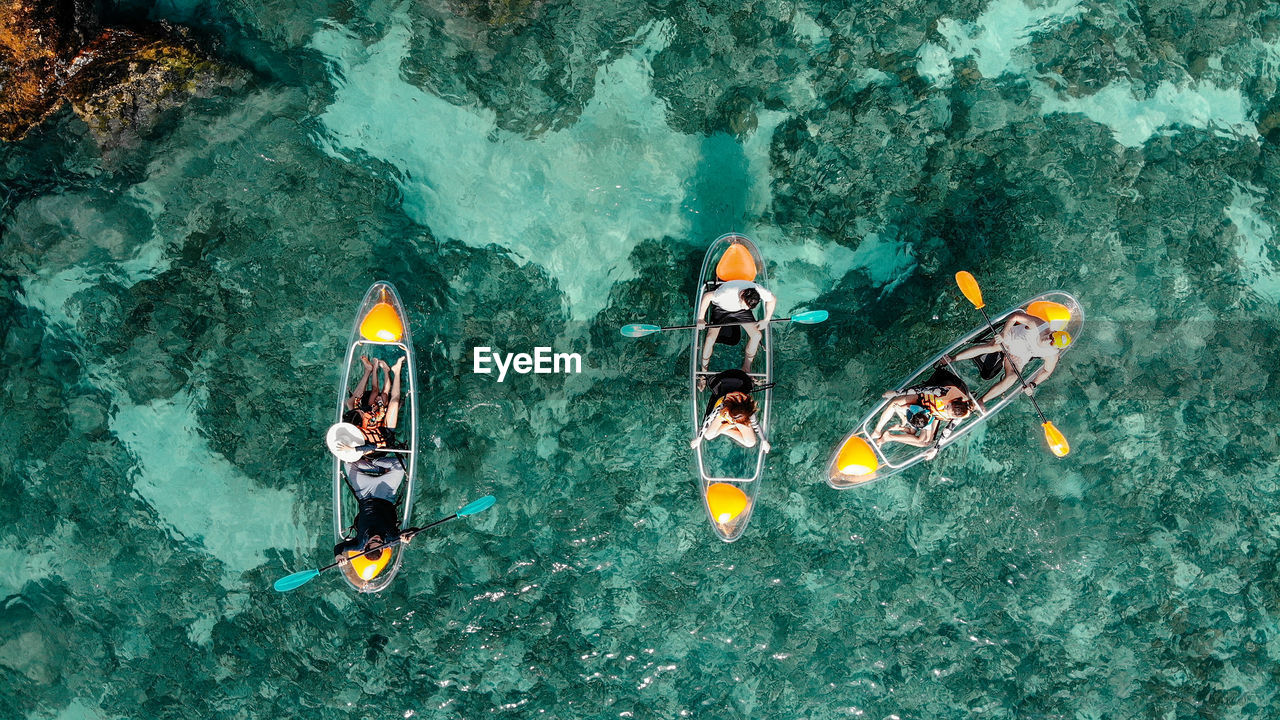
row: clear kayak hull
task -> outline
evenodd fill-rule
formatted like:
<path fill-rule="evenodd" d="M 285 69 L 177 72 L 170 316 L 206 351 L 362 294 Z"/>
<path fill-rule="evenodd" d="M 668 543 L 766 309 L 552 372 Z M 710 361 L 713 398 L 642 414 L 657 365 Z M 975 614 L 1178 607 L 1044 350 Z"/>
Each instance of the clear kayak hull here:
<path fill-rule="evenodd" d="M 370 287 L 358 308 L 343 362 L 334 422 L 341 422 L 347 401 L 363 373 L 362 355 L 394 364 L 399 357 L 405 357 L 405 364 L 401 371 L 402 400 L 395 432 L 399 449 L 394 451 L 401 456 L 406 474 L 397 494 L 396 506 L 401 528 L 410 527 L 417 469 L 418 396 L 416 390 L 416 367 L 408 316 L 395 288 L 389 282 L 379 281 Z M 367 593 L 379 592 L 389 586 L 401 567 L 402 549 L 397 547 L 389 551 L 390 557 L 375 563 L 361 562 L 359 571 L 372 577 L 364 578 L 350 565 L 341 567 L 343 578 L 355 590 Z M 347 464 L 335 458 L 332 467 L 333 491 L 333 532 L 335 545 L 351 537 L 357 504 L 346 479 Z"/>
<path fill-rule="evenodd" d="M 703 442 L 693 451 L 701 502 L 713 530 L 721 540 L 732 542 L 741 537 L 753 515 L 764 473 L 766 454 L 760 441 L 752 448 L 743 448 L 729 438 L 722 437 Z M 706 374 L 699 371 L 705 332 L 695 329 L 691 331 L 691 415 L 693 438 L 700 434 L 706 410 L 711 398 L 709 389 L 698 390 L 699 376 L 711 377 L 720 370 L 741 367 L 746 336 L 744 331 L 739 345 L 717 349 Z M 765 261 L 750 238 L 731 232 L 718 238 L 710 246 L 704 258 L 694 299 L 694 312 L 696 316 L 703 292 L 720 284 L 716 268 L 725 269 L 725 254 L 735 245 L 745 249 L 750 255 L 749 264 L 754 264 L 754 282 L 769 290 Z M 752 367 L 751 378 L 755 387 L 773 383 L 771 329 L 766 329 Z M 752 393 L 759 406 L 757 416 L 766 439 L 771 435 L 772 389 Z M 725 495 L 733 495 L 732 501 L 741 502 L 745 495 L 745 507 L 730 518 L 713 511 L 712 504 Z M 764 307 L 763 302 L 755 310 L 759 318 Z M 733 250 L 734 255 L 742 255 L 741 250 Z"/>
<path fill-rule="evenodd" d="M 846 489 L 891 476 L 928 459 L 929 448 L 917 448 L 898 443 L 886 443 L 882 446 L 871 440 L 871 433 L 889 401 L 882 397 L 836 447 L 826 467 L 826 482 L 835 489 Z M 1071 351 L 1082 334 L 1085 320 L 1084 311 L 1078 300 L 1066 292 L 1051 291 L 1032 298 L 998 315 L 991 316 L 992 322 L 998 330 L 1011 313 L 1020 310 L 1024 311 L 1034 303 L 1052 303 L 1066 307 L 1071 317 L 1064 323 L 1055 323 L 1055 329 L 1063 329 L 1073 337 L 1073 343 L 1060 351 L 1062 355 Z M 953 428 L 952 433 L 935 444 L 939 453 L 955 443 L 1019 398 L 1022 394 L 1020 383 L 986 405 L 983 411 L 974 413 Z M 894 389 L 901 390 L 918 384 L 930 375 L 944 356 L 951 356 L 976 342 L 987 342 L 993 334 L 984 322 L 935 355 L 897 385 Z M 980 397 L 1000 379 L 983 380 L 972 359 L 945 364 L 947 368 L 963 379 L 974 397 Z M 1023 370 L 1024 377 L 1030 378 L 1040 367 L 1041 361 L 1033 360 Z M 871 466 L 876 466 L 874 472 L 863 472 Z"/>

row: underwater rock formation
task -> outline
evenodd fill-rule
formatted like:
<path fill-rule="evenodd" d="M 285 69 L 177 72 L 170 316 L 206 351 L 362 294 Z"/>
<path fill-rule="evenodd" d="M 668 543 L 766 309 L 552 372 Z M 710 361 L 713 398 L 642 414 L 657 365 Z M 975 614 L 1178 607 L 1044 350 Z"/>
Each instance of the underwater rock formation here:
<path fill-rule="evenodd" d="M 87 124 L 100 145 L 115 146 L 150 128 L 164 111 L 178 106 L 193 96 L 206 94 L 217 87 L 242 83 L 239 74 L 205 57 L 177 30 L 168 26 L 133 29 L 102 26 L 92 0 L 0 0 L 0 88 L 0 140 L 18 140 L 67 102 Z"/>

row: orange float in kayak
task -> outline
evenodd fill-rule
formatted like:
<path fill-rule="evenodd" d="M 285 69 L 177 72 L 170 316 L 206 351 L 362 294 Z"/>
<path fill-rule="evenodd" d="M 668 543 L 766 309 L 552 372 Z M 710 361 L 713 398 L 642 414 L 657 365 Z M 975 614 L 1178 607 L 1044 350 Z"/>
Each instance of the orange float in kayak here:
<path fill-rule="evenodd" d="M 711 515 L 716 521 L 722 524 L 726 524 L 730 522 L 745 510 L 748 504 L 748 498 L 742 490 L 734 485 L 726 483 L 714 483 L 707 488 L 707 505 Z"/>
<path fill-rule="evenodd" d="M 1071 319 L 1071 312 L 1065 305 L 1050 301 L 1038 301 L 1030 303 L 1027 307 L 1027 313 L 1048 323 L 1051 330 L 1056 331 L 1061 330 L 1068 325 Z"/>
<path fill-rule="evenodd" d="M 870 479 L 879 466 L 879 461 L 873 449 L 867 441 L 857 436 L 851 436 L 845 443 L 838 453 L 835 465 L 837 470 L 842 474 Z"/>
<path fill-rule="evenodd" d="M 403 322 L 393 306 L 386 302 L 380 302 L 371 308 L 362 321 L 360 327 L 360 333 L 366 340 L 388 342 L 398 342 L 402 336 L 404 329 Z"/>
<path fill-rule="evenodd" d="M 754 260 L 749 250 L 740 243 L 735 242 L 725 250 L 716 267 L 716 275 L 722 281 L 730 281 L 737 280 L 754 281 L 758 271 Z"/>
<path fill-rule="evenodd" d="M 347 555 L 350 560 L 351 568 L 356 576 L 366 582 L 373 580 L 386 568 L 390 561 L 394 550 L 390 549 L 383 549 L 377 560 L 370 560 L 368 555 L 362 555 L 356 551 L 347 551 Z"/>

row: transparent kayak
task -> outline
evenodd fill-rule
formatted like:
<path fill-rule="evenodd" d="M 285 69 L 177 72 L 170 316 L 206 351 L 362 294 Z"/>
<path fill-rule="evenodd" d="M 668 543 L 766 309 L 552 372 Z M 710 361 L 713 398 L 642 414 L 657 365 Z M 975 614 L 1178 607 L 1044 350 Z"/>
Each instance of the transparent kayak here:
<path fill-rule="evenodd" d="M 395 288 L 389 283 L 380 281 L 370 287 L 360 304 L 346 351 L 339 387 L 335 422 L 341 422 L 346 402 L 363 373 L 360 356 L 383 360 L 392 366 L 400 356 L 405 356 L 405 364 L 401 371 L 402 398 L 397 427 L 395 431 L 398 449 L 385 451 L 400 454 L 407 472 L 398 492 L 396 502 L 402 528 L 410 527 L 416 473 L 418 400 L 416 390 L 416 371 L 408 316 Z M 391 583 L 401 566 L 402 548 L 396 547 L 385 551 L 378 562 L 361 562 L 340 566 L 343 576 L 353 589 L 367 593 L 382 591 Z M 335 458 L 333 468 L 334 544 L 354 536 L 353 524 L 358 507 L 353 493 L 346 482 L 347 464 Z"/>
<path fill-rule="evenodd" d="M 760 442 L 750 449 L 742 447 L 726 436 L 703 442 L 694 450 L 701 502 L 713 529 L 719 538 L 727 542 L 735 541 L 743 534 L 754 511 L 763 475 L 766 455 Z M 706 252 L 694 300 L 695 315 L 704 291 L 712 290 L 725 280 L 750 279 L 768 290 L 768 279 L 764 260 L 754 243 L 743 235 L 730 233 L 716 239 Z M 739 345 L 718 347 L 705 374 L 700 371 L 700 361 L 705 331 L 692 330 L 691 355 L 691 414 L 693 438 L 700 434 L 711 395 L 709 389 L 698 390 L 699 376 L 709 379 L 721 370 L 741 367 L 747 337 L 744 330 Z M 750 375 L 754 386 L 764 386 L 773 382 L 771 330 L 765 329 Z M 752 393 L 759 407 L 756 416 L 767 440 L 770 436 L 772 390 L 767 389 Z M 764 307 L 762 302 L 755 310 L 758 319 Z"/>
<path fill-rule="evenodd" d="M 826 467 L 827 484 L 836 489 L 845 489 L 888 477 L 926 460 L 930 450 L 898 443 L 877 444 L 871 440 L 871 435 L 889 400 L 882 397 L 835 449 Z M 1070 315 L 1069 320 L 1052 322 L 1051 327 L 1067 331 L 1074 341 L 1060 353 L 1068 353 L 1079 340 L 1085 321 L 1083 308 L 1073 296 L 1063 291 L 1051 291 L 1032 298 L 990 319 L 998 330 L 1011 313 L 1021 310 L 1025 312 L 1034 303 L 1051 303 L 1065 307 Z M 959 441 L 974 429 L 1017 400 L 1023 393 L 1021 384 L 1015 384 L 1012 388 L 952 427 L 950 433 L 935 444 L 939 452 Z M 918 385 L 932 374 L 944 356 L 951 356 L 974 344 L 989 342 L 992 337 L 991 329 L 984 323 L 966 334 L 931 358 L 895 387 L 895 392 Z M 972 398 L 979 398 L 1003 377 L 1003 372 L 988 380 L 983 380 L 974 359 L 943 364 L 965 382 Z M 1030 379 L 1044 363 L 1034 358 L 1023 369 L 1023 376 Z"/>

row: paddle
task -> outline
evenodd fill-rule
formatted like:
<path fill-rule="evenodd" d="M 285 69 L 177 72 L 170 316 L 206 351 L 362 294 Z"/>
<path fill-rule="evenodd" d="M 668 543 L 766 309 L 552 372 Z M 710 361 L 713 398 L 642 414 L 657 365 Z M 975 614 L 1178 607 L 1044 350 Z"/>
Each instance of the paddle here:
<path fill-rule="evenodd" d="M 674 330 L 693 329 L 697 325 L 667 326 L 663 327 L 647 324 L 632 324 L 621 327 L 620 331 L 623 336 L 633 338 L 644 337 L 664 330 Z M 825 310 L 815 310 L 797 314 L 787 317 L 770 319 L 770 323 L 783 322 L 794 322 L 802 324 L 818 324 L 828 319 L 829 313 Z M 704 326 L 709 329 L 751 324 L 747 322 L 727 323 Z"/>
<path fill-rule="evenodd" d="M 393 547 L 413 538 L 418 533 L 459 517 L 463 517 L 481 512 L 495 504 L 496 498 L 492 495 L 488 495 L 470 503 L 452 515 L 425 526 L 403 530 L 396 540 L 376 548 L 371 548 L 357 555 L 347 558 L 348 563 L 351 559 L 363 556 L 376 550 Z M 298 572 L 274 582 L 273 588 L 279 592 L 286 592 L 305 584 L 323 572 L 339 565 L 343 561 L 339 561 L 318 569 Z"/>
<path fill-rule="evenodd" d="M 1064 435 L 1045 417 L 1020 369 L 1011 363 L 1020 382 L 1027 391 L 1026 395 L 1031 401 L 1042 422 L 1045 437 L 1051 451 L 1058 457 L 1065 457 L 1070 451 L 1069 445 Z M 955 277 L 957 284 L 964 295 L 982 314 L 992 332 L 999 335 L 984 308 L 985 306 L 982 296 L 980 287 L 972 274 L 966 271 L 959 271 Z"/>

